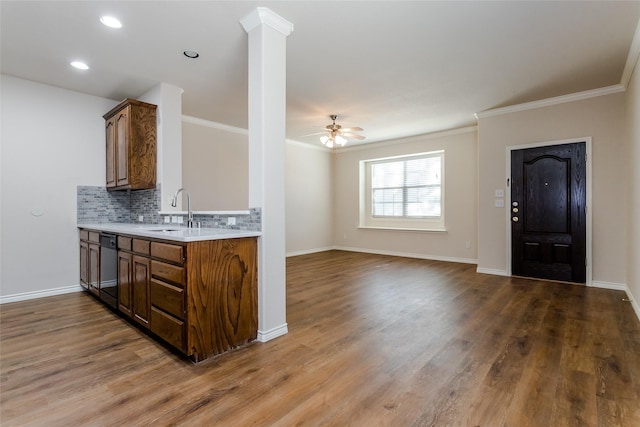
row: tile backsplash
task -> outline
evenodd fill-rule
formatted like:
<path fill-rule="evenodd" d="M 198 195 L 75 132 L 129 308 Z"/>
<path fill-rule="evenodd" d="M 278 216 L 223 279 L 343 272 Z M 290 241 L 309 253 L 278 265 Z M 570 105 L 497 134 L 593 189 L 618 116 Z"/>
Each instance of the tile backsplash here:
<path fill-rule="evenodd" d="M 131 191 L 107 191 L 106 187 L 92 186 L 77 186 L 77 224 L 116 222 L 126 223 L 134 221 L 132 217 L 131 196 Z"/>
<path fill-rule="evenodd" d="M 159 224 L 164 222 L 166 215 L 160 215 L 161 203 L 161 197 L 160 184 L 155 189 L 130 191 L 107 191 L 106 187 L 94 186 L 77 186 L 77 224 L 104 223 L 139 223 L 139 217 L 143 216 L 143 223 L 150 224 Z M 261 208 L 251 208 L 248 214 L 194 214 L 194 221 L 200 222 L 201 227 L 261 231 Z M 237 220 L 235 225 L 228 225 L 228 217 L 233 217 Z M 183 225 L 187 220 L 186 215 L 177 215 L 183 217 Z"/>

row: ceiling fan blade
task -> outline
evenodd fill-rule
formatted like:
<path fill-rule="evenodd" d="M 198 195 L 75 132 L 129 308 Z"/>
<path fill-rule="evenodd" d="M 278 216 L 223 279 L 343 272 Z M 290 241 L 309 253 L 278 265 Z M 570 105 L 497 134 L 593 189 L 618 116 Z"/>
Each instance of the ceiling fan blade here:
<path fill-rule="evenodd" d="M 362 131 L 364 130 L 360 127 L 352 127 L 348 128 L 343 128 L 342 131 L 347 132 L 357 132 Z"/>
<path fill-rule="evenodd" d="M 360 140 L 364 140 L 365 138 L 364 136 L 347 132 L 342 134 L 343 136 L 348 138 Z"/>

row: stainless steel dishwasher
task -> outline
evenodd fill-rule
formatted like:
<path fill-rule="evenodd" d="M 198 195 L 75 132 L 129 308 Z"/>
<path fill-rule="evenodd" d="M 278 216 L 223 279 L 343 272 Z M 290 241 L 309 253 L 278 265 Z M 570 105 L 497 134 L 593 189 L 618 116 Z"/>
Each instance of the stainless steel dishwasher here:
<path fill-rule="evenodd" d="M 113 308 L 117 310 L 118 302 L 118 288 L 117 284 L 118 274 L 117 247 L 117 236 L 112 234 L 104 233 L 100 233 L 100 289 L 99 296 L 102 301 Z"/>

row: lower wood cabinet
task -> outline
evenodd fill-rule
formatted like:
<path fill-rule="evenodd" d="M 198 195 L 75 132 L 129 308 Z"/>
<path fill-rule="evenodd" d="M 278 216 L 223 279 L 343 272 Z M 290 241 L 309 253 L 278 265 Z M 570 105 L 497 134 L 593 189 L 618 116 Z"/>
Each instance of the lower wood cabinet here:
<path fill-rule="evenodd" d="M 257 238 L 243 238 L 180 243 L 122 235 L 118 235 L 118 309 L 119 313 L 197 362 L 248 343 L 257 338 Z M 99 274 L 99 244 L 96 258 L 92 253 L 92 247 L 85 230 L 81 230 L 80 255 L 80 278 L 91 292 L 92 274 Z M 93 266 L 95 257 L 97 267 Z"/>
<path fill-rule="evenodd" d="M 172 260 L 180 265 L 176 265 L 153 259 L 151 265 L 150 300 L 151 314 L 150 327 L 151 331 L 182 351 L 186 352 L 185 328 L 186 282 L 185 268 L 182 264 L 184 248 L 177 245 L 160 244 L 165 248 L 169 248 L 168 251 L 157 251 L 155 247 L 157 242 L 152 242 L 151 251 L 153 255 L 165 257 L 165 260 Z"/>
<path fill-rule="evenodd" d="M 81 239 L 79 248 L 80 258 L 80 283 L 83 288 L 88 289 L 89 277 L 89 261 L 88 242 Z"/>
<path fill-rule="evenodd" d="M 150 287 L 150 296 L 151 304 L 157 308 L 176 318 L 181 319 L 185 318 L 185 293 L 183 287 L 175 286 L 152 277 Z"/>
<path fill-rule="evenodd" d="M 185 292 L 184 245 L 172 244 L 145 239 L 123 236 L 118 236 L 118 266 L 119 308 L 120 312 L 179 350 L 185 352 Z"/>
<path fill-rule="evenodd" d="M 156 306 L 151 306 L 151 331 L 163 339 L 170 344 L 184 352 L 184 321 L 178 319 L 157 308 Z"/>
<path fill-rule="evenodd" d="M 98 296 L 100 292 L 100 257 L 99 232 L 83 230 L 80 236 L 80 283 L 86 290 Z"/>
<path fill-rule="evenodd" d="M 121 313 L 129 317 L 133 316 L 132 294 L 133 284 L 133 254 L 129 252 L 125 252 L 121 250 L 118 253 L 118 308 Z"/>
<path fill-rule="evenodd" d="M 145 326 L 149 325 L 150 314 L 149 297 L 149 289 L 151 277 L 151 261 L 149 258 L 135 255 L 133 257 L 133 275 L 132 298 L 132 316 L 133 320 Z"/>

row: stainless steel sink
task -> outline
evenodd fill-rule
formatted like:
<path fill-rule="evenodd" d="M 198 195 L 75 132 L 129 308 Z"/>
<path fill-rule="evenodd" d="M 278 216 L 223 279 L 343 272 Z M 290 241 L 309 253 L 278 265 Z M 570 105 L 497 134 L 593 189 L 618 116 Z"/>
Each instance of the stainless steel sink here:
<path fill-rule="evenodd" d="M 152 229 L 147 229 L 144 231 L 157 232 L 166 232 L 179 231 L 182 229 L 178 228 L 150 228 Z"/>

